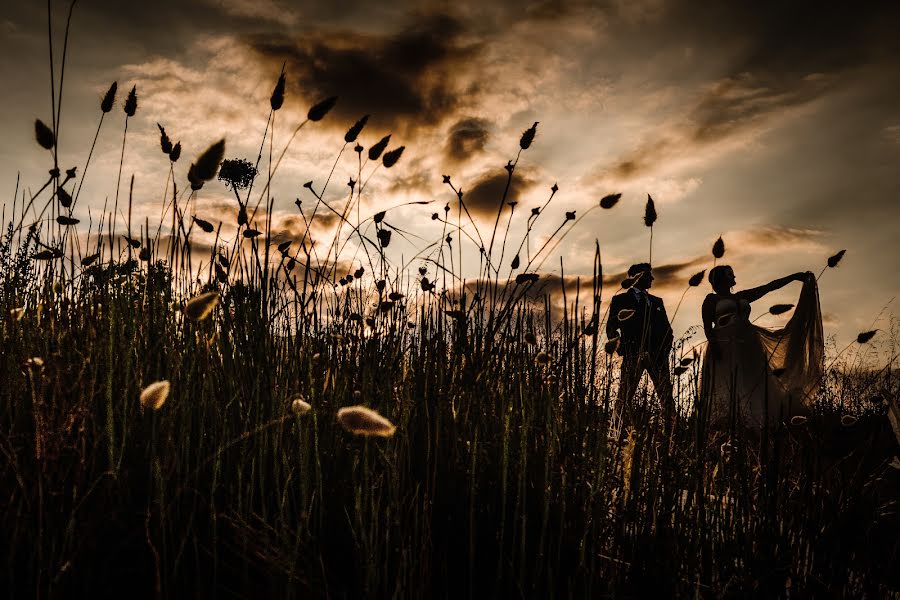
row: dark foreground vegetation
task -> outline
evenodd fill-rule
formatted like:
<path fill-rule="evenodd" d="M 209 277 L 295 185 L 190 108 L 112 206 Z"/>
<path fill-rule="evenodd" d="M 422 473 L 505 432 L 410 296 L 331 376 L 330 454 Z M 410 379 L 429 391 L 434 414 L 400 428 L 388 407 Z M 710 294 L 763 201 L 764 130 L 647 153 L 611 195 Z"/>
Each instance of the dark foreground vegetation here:
<path fill-rule="evenodd" d="M 387 254 L 392 235 L 403 235 L 383 212 L 359 216 L 360 185 L 336 209 L 345 228 L 328 247 L 277 237 L 272 230 L 267 179 L 256 182 L 263 208 L 250 201 L 256 166 L 238 161 L 219 169 L 225 149 L 215 146 L 197 159 L 171 196 L 166 224 L 112 223 L 110 206 L 102 222 L 78 230 L 70 178 L 57 167 L 39 193 L 12 201 L 0 247 L 0 547 L 3 591 L 11 597 L 530 597 L 553 598 L 686 596 L 713 597 L 895 596 L 900 585 L 897 442 L 888 415 L 899 388 L 893 368 L 873 369 L 859 351 L 871 340 L 832 353 L 813 415 L 766 431 L 710 431 L 692 411 L 700 382 L 697 355 L 679 344 L 673 366 L 681 405 L 678 423 L 669 436 L 653 396 L 641 389 L 636 420 L 623 426 L 613 418 L 615 344 L 600 337 L 611 291 L 603 289 L 599 249 L 587 307 L 568 296 L 556 317 L 546 294 L 564 295 L 537 271 L 560 237 L 555 234 L 536 254 L 513 254 L 502 228 L 512 209 L 499 197 L 497 223 L 483 237 L 467 217 L 464 198 L 434 218 L 446 224 L 443 234 L 415 263 L 395 264 Z M 214 243 L 204 246 L 194 240 L 215 229 L 209 221 L 188 216 L 192 198 L 217 174 L 234 190 L 236 222 L 219 225 Z M 396 432 L 336 420 L 337 410 L 363 404 L 392 421 Z M 462 243 L 474 245 L 478 277 L 464 287 Z M 360 148 L 358 155 L 389 168 L 403 152 Z M 56 159 L 54 127 L 38 128 L 38 140 Z M 312 107 L 309 122 L 325 117 L 333 99 Z M 164 135 L 162 147 L 174 169 L 179 153 Z M 159 380 L 169 382 L 168 394 L 141 392 Z M 272 97 L 273 114 L 284 100 L 281 82 Z M 535 139 L 533 127 L 519 141 L 523 152 Z M 313 186 L 317 210 L 331 210 Z M 610 210 L 619 198 L 612 194 L 597 206 Z M 366 121 L 346 133 L 353 144 Z M 567 215 L 556 234 L 575 226 Z M 352 239 L 355 258 L 342 253 Z"/>

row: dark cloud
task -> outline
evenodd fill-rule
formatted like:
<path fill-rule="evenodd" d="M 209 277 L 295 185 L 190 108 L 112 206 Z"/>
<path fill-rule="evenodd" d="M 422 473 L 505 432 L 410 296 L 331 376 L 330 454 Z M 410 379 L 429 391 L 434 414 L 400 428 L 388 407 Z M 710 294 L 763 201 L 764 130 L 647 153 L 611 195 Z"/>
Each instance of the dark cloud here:
<path fill-rule="evenodd" d="M 422 126 L 435 126 L 456 111 L 464 97 L 472 95 L 473 89 L 460 87 L 465 65 L 479 54 L 479 46 L 464 40 L 462 23 L 450 15 L 438 14 L 419 18 L 397 33 L 380 35 L 351 32 L 314 32 L 299 39 L 269 35 L 248 37 L 249 45 L 272 69 L 287 61 L 288 92 L 302 95 L 309 103 L 333 94 L 340 97 L 334 115 L 349 123 L 365 114 L 372 114 L 371 127 L 409 131 Z"/>
<path fill-rule="evenodd" d="M 785 3 L 712 3 L 699 12 L 693 2 L 671 3 L 659 24 L 662 43 L 708 50 L 720 47 L 724 56 L 733 56 L 718 78 L 701 93 L 696 103 L 672 126 L 657 132 L 603 171 L 619 179 L 630 179 L 652 171 L 667 161 L 689 156 L 719 142 L 767 126 L 774 118 L 788 110 L 801 107 L 834 91 L 856 85 L 864 74 L 899 72 L 896 57 L 900 50 L 900 37 L 889 33 L 900 29 L 900 3 L 883 1 L 855 11 L 837 4 L 806 1 Z"/>
<path fill-rule="evenodd" d="M 469 117 L 459 120 L 450 128 L 444 152 L 446 158 L 455 163 L 462 163 L 474 157 L 482 152 L 489 138 L 488 122 L 483 119 Z"/>
<path fill-rule="evenodd" d="M 505 170 L 497 169 L 481 176 L 470 189 L 464 191 L 463 201 L 468 210 L 473 216 L 492 217 L 496 215 L 508 180 L 508 175 Z M 512 178 L 507 196 L 507 201 L 518 201 L 521 195 L 532 189 L 538 183 L 535 172 L 526 169 L 518 168 Z"/>

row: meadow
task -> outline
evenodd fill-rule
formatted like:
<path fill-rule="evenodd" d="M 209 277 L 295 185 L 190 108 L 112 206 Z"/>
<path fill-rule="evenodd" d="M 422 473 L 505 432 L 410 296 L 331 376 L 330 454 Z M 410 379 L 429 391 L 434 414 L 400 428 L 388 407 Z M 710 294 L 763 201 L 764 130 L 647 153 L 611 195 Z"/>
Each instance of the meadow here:
<path fill-rule="evenodd" d="M 384 139 L 364 149 L 359 142 L 365 118 L 350 127 L 343 140 L 359 154 L 360 172 L 341 205 L 333 206 L 314 185 L 315 209 L 302 211 L 308 226 L 320 214 L 336 215 L 341 226 L 329 244 L 273 237 L 269 184 L 302 128 L 324 120 L 338 98 L 315 103 L 282 152 L 262 160 L 273 117 L 284 102 L 284 74 L 275 85 L 257 162 L 227 158 L 224 142 L 196 154 L 184 180 L 181 150 L 160 127 L 162 151 L 171 166 L 165 218 L 153 224 L 113 218 L 130 200 L 118 196 L 96 224 L 75 218 L 80 184 L 90 165 L 61 171 L 56 124 L 36 123 L 36 141 L 49 158 L 50 176 L 36 194 L 21 191 L 5 204 L 0 254 L 0 401 L 2 585 L 9 597 L 421 597 L 898 597 L 900 571 L 895 352 L 896 330 L 863 335 L 846 348 L 830 348 L 825 379 L 811 416 L 762 431 L 712 431 L 696 413 L 701 350 L 681 339 L 671 364 L 680 404 L 678 423 L 669 433 L 651 390 L 640 388 L 634 421 L 623 425 L 613 411 L 618 372 L 614 341 L 602 336 L 610 298 L 634 282 L 605 290 L 599 239 L 587 302 L 548 281 L 541 267 L 580 219 L 549 202 L 525 219 L 561 219 L 557 232 L 527 256 L 507 235 L 512 209 L 502 195 L 493 227 L 478 229 L 451 177 L 444 177 L 459 201 L 432 216 L 445 230 L 420 256 L 401 264 L 390 252 L 391 237 L 407 234 L 391 224 L 391 208 L 361 214 L 365 163 L 387 177 L 404 152 Z M 235 196 L 234 222 L 216 224 L 191 210 L 195 195 L 218 177 Z M 138 108 L 136 90 L 122 96 L 113 85 L 99 107 L 99 118 L 121 109 L 130 118 Z M 522 133 L 506 168 L 510 182 L 536 135 L 536 125 Z M 880 343 L 890 359 L 884 368 L 871 362 L 870 345 Z M 613 214 L 620 196 L 611 192 L 594 207 Z M 562 312 L 552 310 L 550 294 L 563 295 Z M 646 225 L 655 226 L 655 210 L 648 200 Z M 216 235 L 213 244 L 196 241 L 201 232 Z"/>

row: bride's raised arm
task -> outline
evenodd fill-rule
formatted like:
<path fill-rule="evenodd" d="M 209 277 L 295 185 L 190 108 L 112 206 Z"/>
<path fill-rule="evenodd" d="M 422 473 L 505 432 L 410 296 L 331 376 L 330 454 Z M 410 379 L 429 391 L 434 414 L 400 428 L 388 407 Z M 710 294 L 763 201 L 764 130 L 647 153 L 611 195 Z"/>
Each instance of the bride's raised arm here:
<path fill-rule="evenodd" d="M 735 293 L 735 297 L 746 300 L 751 303 L 761 298 L 771 292 L 781 288 L 794 281 L 803 281 L 813 274 L 808 272 L 800 272 L 777 279 L 761 286 L 740 291 Z"/>

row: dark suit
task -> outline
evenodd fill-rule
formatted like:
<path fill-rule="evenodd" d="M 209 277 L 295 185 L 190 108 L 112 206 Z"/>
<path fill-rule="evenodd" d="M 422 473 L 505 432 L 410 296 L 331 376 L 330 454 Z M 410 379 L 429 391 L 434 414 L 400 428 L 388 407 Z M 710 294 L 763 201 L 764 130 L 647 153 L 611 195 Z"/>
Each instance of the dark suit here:
<path fill-rule="evenodd" d="M 618 410 L 627 413 L 632 412 L 631 401 L 643 372 L 647 371 L 653 383 L 658 397 L 668 411 L 672 410 L 671 381 L 669 370 L 669 357 L 672 349 L 673 335 L 662 299 L 637 288 L 633 288 L 612 297 L 607 325 L 608 338 L 620 337 L 618 353 L 623 357 L 618 398 Z M 630 316 L 620 311 L 635 311 Z"/>

